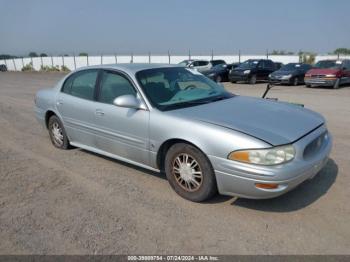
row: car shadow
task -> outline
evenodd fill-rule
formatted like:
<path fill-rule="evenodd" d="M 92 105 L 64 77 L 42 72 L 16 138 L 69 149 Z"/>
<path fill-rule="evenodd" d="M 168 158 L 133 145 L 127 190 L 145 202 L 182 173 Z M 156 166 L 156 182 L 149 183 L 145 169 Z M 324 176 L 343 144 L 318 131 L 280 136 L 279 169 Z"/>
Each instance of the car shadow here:
<path fill-rule="evenodd" d="M 166 176 L 165 173 L 161 172 L 158 172 L 154 171 L 141 167 L 119 160 L 106 156 L 96 153 L 83 149 L 78 149 L 85 153 L 93 155 L 97 157 L 102 158 L 108 161 L 111 161 L 115 163 L 138 171 L 150 175 L 166 180 Z"/>
<path fill-rule="evenodd" d="M 329 189 L 335 181 L 338 174 L 338 167 L 334 160 L 329 159 L 325 167 L 312 179 L 304 182 L 296 188 L 289 192 L 284 195 L 280 196 L 276 198 L 263 200 L 256 200 L 239 198 L 230 205 L 236 206 L 268 212 L 292 212 L 303 208 L 311 204 L 316 201 L 321 197 L 326 194 Z"/>
<path fill-rule="evenodd" d="M 236 206 L 268 212 L 291 212 L 305 207 L 316 201 L 325 194 L 335 181 L 338 174 L 338 167 L 334 160 L 329 159 L 325 167 L 311 180 L 306 181 L 291 191 L 283 195 L 276 198 L 260 200 L 248 199 L 234 197 L 221 195 L 218 194 L 209 200 L 201 203 L 203 204 L 216 204 L 230 201 L 232 206 Z M 109 157 L 82 149 L 78 149 L 85 153 L 93 155 L 126 167 L 131 168 L 143 173 L 162 179 L 167 180 L 166 176 L 164 172 L 157 172 L 140 167 Z"/>

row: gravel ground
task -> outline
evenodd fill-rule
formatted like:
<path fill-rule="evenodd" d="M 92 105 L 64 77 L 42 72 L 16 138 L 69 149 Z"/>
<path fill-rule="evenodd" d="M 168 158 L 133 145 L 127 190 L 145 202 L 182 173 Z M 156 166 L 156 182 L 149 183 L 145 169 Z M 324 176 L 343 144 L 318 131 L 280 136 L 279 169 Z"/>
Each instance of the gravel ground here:
<path fill-rule="evenodd" d="M 334 137 L 334 148 L 327 166 L 312 180 L 306 182 L 286 195 L 270 200 L 249 200 L 218 196 L 209 202 L 199 204 L 186 201 L 175 194 L 163 175 L 151 172 L 79 149 L 65 151 L 57 150 L 51 145 L 47 132 L 36 123 L 33 111 L 33 98 L 37 90 L 51 86 L 64 75 L 57 73 L 0 73 L 0 253 L 5 254 L 214 254 L 350 254 L 350 204 L 350 168 L 350 87 L 345 87 L 338 90 L 316 88 L 308 89 L 303 86 L 295 87 L 277 87 L 269 92 L 269 96 L 292 102 L 303 103 L 307 107 L 322 113 L 328 119 L 328 126 Z M 261 97 L 266 84 L 250 85 L 225 83 L 226 88 L 237 94 Z"/>

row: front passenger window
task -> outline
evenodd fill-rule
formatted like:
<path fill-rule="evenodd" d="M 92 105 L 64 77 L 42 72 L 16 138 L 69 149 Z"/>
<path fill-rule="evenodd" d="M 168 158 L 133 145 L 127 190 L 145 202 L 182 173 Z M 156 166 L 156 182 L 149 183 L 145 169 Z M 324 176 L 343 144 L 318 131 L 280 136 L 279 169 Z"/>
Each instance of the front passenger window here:
<path fill-rule="evenodd" d="M 125 95 L 136 95 L 136 92 L 129 80 L 128 80 L 123 76 L 117 73 L 104 71 L 102 75 L 101 84 L 101 88 L 98 101 L 99 101 L 104 103 L 113 104 L 114 99 L 120 96 Z"/>

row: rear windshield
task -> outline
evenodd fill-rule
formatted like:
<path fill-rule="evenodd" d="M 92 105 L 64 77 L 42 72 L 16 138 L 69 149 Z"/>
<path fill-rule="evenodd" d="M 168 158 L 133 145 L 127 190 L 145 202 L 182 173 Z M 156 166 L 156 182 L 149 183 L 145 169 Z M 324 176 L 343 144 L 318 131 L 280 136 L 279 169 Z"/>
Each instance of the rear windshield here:
<path fill-rule="evenodd" d="M 323 69 L 339 69 L 341 67 L 342 63 L 341 61 L 331 60 L 323 60 L 325 61 L 320 61 L 315 64 L 314 67 L 314 68 Z"/>

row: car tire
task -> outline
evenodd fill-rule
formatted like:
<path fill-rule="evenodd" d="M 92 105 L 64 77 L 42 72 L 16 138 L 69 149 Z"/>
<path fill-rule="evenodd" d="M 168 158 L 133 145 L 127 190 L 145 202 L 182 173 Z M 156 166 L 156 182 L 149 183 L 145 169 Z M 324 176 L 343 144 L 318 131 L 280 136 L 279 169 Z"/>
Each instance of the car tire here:
<path fill-rule="evenodd" d="M 165 172 L 169 183 L 175 192 L 182 197 L 193 202 L 201 202 L 209 199 L 217 193 L 217 186 L 214 171 L 208 158 L 198 149 L 190 144 L 182 143 L 177 143 L 170 147 L 165 158 Z"/>
<path fill-rule="evenodd" d="M 254 85 L 256 84 L 257 80 L 257 76 L 256 75 L 252 75 L 249 79 L 249 84 Z"/>
<path fill-rule="evenodd" d="M 305 84 L 306 87 L 309 88 L 312 86 L 309 84 Z"/>
<path fill-rule="evenodd" d="M 55 115 L 54 115 L 49 118 L 48 124 L 48 128 L 50 139 L 52 143 L 56 148 L 63 149 L 69 149 L 70 147 L 69 141 L 62 123 L 59 118 Z"/>
<path fill-rule="evenodd" d="M 231 80 L 230 82 L 234 84 L 234 83 L 238 82 L 236 81 Z"/>
<path fill-rule="evenodd" d="M 218 75 L 215 80 L 216 80 L 217 84 L 218 83 L 222 82 L 222 77 L 219 75 Z"/>
<path fill-rule="evenodd" d="M 299 85 L 299 81 L 298 77 L 294 77 L 291 82 L 292 85 L 294 86 L 298 86 Z"/>
<path fill-rule="evenodd" d="M 333 89 L 338 89 L 340 85 L 340 78 L 337 78 L 337 79 L 334 85 L 333 84 Z"/>

